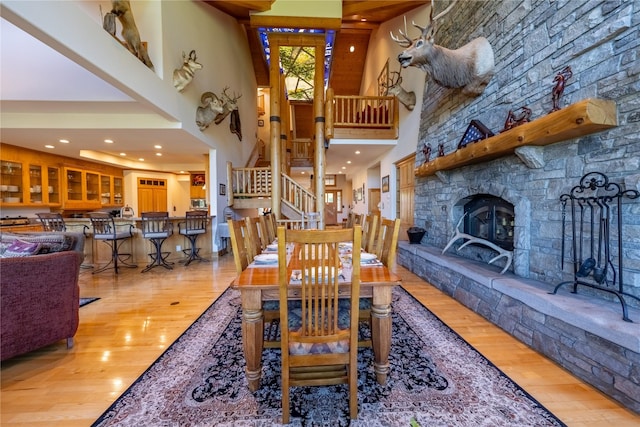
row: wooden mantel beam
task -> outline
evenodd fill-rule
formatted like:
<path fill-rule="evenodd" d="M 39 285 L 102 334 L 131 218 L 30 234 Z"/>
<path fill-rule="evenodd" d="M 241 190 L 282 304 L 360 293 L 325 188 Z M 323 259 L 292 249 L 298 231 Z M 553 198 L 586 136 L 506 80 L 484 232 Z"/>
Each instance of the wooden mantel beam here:
<path fill-rule="evenodd" d="M 488 161 L 511 154 L 519 147 L 526 146 L 543 146 L 599 132 L 617 126 L 617 112 L 615 102 L 610 100 L 592 99 L 586 99 L 537 119 L 476 143 L 468 145 L 442 157 L 438 157 L 416 168 L 414 172 L 416 176 L 430 176 L 439 171 L 455 169 L 467 165 Z"/>

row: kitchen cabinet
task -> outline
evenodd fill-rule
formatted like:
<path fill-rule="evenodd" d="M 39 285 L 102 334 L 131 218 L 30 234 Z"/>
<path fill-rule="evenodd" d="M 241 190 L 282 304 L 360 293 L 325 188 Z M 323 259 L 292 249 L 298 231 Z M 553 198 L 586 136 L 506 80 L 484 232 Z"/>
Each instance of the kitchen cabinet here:
<path fill-rule="evenodd" d="M 1 202 L 3 206 L 19 205 L 21 206 L 38 205 L 55 206 L 60 204 L 59 195 L 59 169 L 55 167 L 49 167 L 39 164 L 24 164 L 20 162 L 10 161 L 2 161 L 0 167 L 0 184 Z"/>
<path fill-rule="evenodd" d="M 89 171 L 74 168 L 64 167 L 63 178 L 63 206 L 67 209 L 97 209 L 101 207 L 100 198 L 100 181 L 99 174 Z"/>
<path fill-rule="evenodd" d="M 102 193 L 109 193 L 109 202 L 104 206 L 121 208 L 124 204 L 124 188 L 122 170 L 114 167 L 75 160 L 65 157 L 0 143 L 0 152 L 2 156 L 0 163 L 0 207 L 49 207 L 58 210 L 92 210 L 102 207 Z M 107 183 L 106 178 L 109 183 L 109 190 L 102 191 L 100 187 Z"/>
<path fill-rule="evenodd" d="M 100 200 L 102 207 L 123 207 L 123 178 L 109 175 L 100 175 Z"/>
<path fill-rule="evenodd" d="M 24 180 L 22 163 L 10 161 L 0 161 L 0 193 L 2 197 L 1 201 L 4 204 L 20 204 L 24 202 Z"/>

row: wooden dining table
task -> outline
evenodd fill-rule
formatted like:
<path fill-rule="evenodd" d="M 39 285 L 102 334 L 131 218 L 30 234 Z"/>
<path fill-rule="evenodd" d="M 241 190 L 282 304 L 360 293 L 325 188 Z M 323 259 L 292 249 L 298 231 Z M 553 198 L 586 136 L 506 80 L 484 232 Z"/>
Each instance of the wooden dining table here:
<path fill-rule="evenodd" d="M 255 392 L 259 388 L 262 368 L 261 363 L 264 341 L 264 323 L 263 302 L 268 301 L 279 301 L 279 271 L 277 262 L 271 265 L 259 265 L 254 262 L 241 273 L 232 284 L 231 287 L 240 291 L 242 310 L 242 332 L 243 348 L 246 365 L 246 376 L 250 390 Z M 371 338 L 374 355 L 374 370 L 378 384 L 386 384 L 389 367 L 389 359 L 392 325 L 391 310 L 392 288 L 400 284 L 401 278 L 379 262 L 370 265 L 361 264 L 361 274 L 360 297 L 371 298 Z M 346 299 L 350 294 L 350 283 L 339 284 L 339 291 Z M 298 267 L 296 262 L 298 258 L 295 254 L 288 261 L 289 278 L 292 271 Z M 293 286 L 289 292 L 289 299 L 299 299 L 298 290 Z"/>

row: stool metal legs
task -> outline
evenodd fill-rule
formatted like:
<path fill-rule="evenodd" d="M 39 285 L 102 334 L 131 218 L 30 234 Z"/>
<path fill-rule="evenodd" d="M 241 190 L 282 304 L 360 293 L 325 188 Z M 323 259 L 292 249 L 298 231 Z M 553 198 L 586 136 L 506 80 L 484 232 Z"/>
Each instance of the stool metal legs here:
<path fill-rule="evenodd" d="M 169 252 L 162 253 L 162 245 L 166 237 L 162 238 L 151 238 L 147 239 L 152 242 L 154 246 L 155 252 L 148 254 L 152 258 L 152 262 L 145 267 L 142 271 L 142 273 L 146 272 L 158 266 L 161 266 L 172 271 L 173 267 L 166 260 L 167 255 L 168 257 Z"/>
<path fill-rule="evenodd" d="M 191 247 L 190 249 L 185 250 L 185 254 L 189 250 L 189 256 L 184 262 L 187 267 L 191 262 L 195 260 L 208 262 L 209 260 L 204 258 L 199 255 L 200 248 L 196 248 L 196 240 L 199 234 L 184 234 L 189 239 Z"/>
<path fill-rule="evenodd" d="M 111 247 L 111 258 L 109 262 L 104 266 L 92 272 L 92 274 L 99 273 L 106 270 L 106 269 L 113 268 L 116 274 L 118 273 L 118 269 L 119 263 L 128 268 L 137 268 L 137 265 L 126 262 L 125 260 L 131 258 L 133 255 L 126 253 L 119 253 L 119 249 L 122 244 L 126 239 L 117 239 L 113 240 L 95 239 L 100 240 L 107 244 Z"/>

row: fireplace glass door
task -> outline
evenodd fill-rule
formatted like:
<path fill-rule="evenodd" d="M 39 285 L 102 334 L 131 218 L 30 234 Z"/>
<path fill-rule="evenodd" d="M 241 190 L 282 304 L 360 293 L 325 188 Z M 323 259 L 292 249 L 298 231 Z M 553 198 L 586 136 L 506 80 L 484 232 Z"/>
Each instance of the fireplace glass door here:
<path fill-rule="evenodd" d="M 472 200 L 465 204 L 464 209 L 465 215 L 464 232 L 470 235 L 486 240 L 495 244 L 506 250 L 513 250 L 513 244 L 515 220 L 513 205 L 498 197 L 487 195 L 474 196 Z"/>

